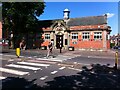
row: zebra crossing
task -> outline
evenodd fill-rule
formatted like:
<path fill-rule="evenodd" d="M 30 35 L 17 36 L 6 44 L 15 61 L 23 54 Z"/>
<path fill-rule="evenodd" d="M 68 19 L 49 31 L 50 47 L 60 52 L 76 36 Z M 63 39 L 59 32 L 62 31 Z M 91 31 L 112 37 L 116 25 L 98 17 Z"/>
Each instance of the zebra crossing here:
<path fill-rule="evenodd" d="M 34 72 L 45 69 L 49 67 L 57 62 L 61 62 L 66 60 L 69 59 L 76 57 L 77 56 L 68 56 L 58 55 L 57 57 L 53 58 L 48 58 L 48 59 L 44 57 L 42 58 L 36 57 L 38 56 L 29 57 L 28 56 L 29 60 L 23 61 L 18 60 L 17 62 L 14 62 L 14 60 L 15 59 L 9 59 L 8 62 L 10 63 L 7 64 L 3 66 L 5 67 L 0 67 L 0 74 L 1 72 L 15 75 L 19 76 L 30 75 L 31 70 L 32 71 Z M 3 75 L 4 76 L 0 75 L 0 80 L 3 80 L 7 78 L 7 77 Z M 55 74 L 59 71 L 54 71 L 56 70 L 50 72 L 52 73 L 49 73 L 53 75 Z M 61 70 L 65 69 L 65 67 L 61 67 L 57 70 Z M 48 77 L 41 77 L 40 80 L 43 80 Z M 13 62 L 15 63 L 11 63 L 9 62 Z"/>
<path fill-rule="evenodd" d="M 33 62 L 29 62 L 29 60 L 27 61 L 19 61 L 14 63 L 10 63 L 3 66 L 5 67 L 0 67 L 0 73 L 4 73 L 11 74 L 19 76 L 30 75 L 30 71 L 35 71 L 33 72 L 40 70 L 42 70 L 42 68 L 46 68 L 52 66 L 50 64 L 46 64 L 39 62 L 41 63 L 36 62 L 38 63 Z M 7 78 L 7 77 L 0 75 L 0 80 L 3 80 Z M 24 71 L 25 70 L 27 71 Z"/>

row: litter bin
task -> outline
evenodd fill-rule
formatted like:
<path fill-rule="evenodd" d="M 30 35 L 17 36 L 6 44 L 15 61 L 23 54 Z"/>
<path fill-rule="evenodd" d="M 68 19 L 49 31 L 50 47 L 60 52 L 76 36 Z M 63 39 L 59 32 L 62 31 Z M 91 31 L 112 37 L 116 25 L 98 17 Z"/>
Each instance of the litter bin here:
<path fill-rule="evenodd" d="M 41 50 L 47 50 L 47 46 L 41 46 Z"/>
<path fill-rule="evenodd" d="M 74 51 L 74 47 L 73 46 L 69 46 L 68 49 L 70 51 Z"/>
<path fill-rule="evenodd" d="M 20 53 L 20 48 L 16 48 L 16 54 L 19 59 Z"/>

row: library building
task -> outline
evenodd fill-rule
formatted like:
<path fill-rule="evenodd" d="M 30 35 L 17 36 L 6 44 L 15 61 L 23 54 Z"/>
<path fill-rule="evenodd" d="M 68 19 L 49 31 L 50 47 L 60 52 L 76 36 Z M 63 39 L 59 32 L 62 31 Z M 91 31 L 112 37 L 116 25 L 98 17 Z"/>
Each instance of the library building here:
<path fill-rule="evenodd" d="M 110 38 L 111 27 L 107 25 L 107 14 L 98 16 L 81 17 L 75 18 L 70 18 L 70 11 L 67 9 L 66 8 L 63 12 L 63 19 L 46 20 L 42 20 L 38 22 L 40 23 L 40 28 L 43 32 L 42 36 L 43 40 L 41 46 L 46 46 L 50 43 L 48 42 L 52 42 L 53 44 L 54 49 L 60 49 L 58 48 L 62 47 L 62 49 L 68 49 L 68 47 L 74 47 L 76 49 L 91 49 L 106 50 L 110 48 L 110 43 L 109 36 Z"/>

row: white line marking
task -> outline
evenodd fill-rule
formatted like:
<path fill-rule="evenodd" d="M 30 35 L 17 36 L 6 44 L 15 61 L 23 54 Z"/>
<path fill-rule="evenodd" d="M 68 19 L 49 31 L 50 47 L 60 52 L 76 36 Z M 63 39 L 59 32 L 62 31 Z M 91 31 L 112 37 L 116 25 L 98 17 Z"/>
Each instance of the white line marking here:
<path fill-rule="evenodd" d="M 33 70 L 38 70 L 42 68 L 31 67 L 29 66 L 18 65 L 12 64 L 8 64 L 10 65 L 5 65 L 9 67 L 21 68 Z"/>
<path fill-rule="evenodd" d="M 33 57 L 29 57 L 27 58 L 31 58 Z"/>
<path fill-rule="evenodd" d="M 0 76 L 0 80 L 5 79 L 7 77 Z"/>
<path fill-rule="evenodd" d="M 0 55 L 4 55 L 2 54 L 0 54 Z"/>
<path fill-rule="evenodd" d="M 48 61 L 46 63 L 46 61 L 34 60 L 28 60 L 29 62 L 42 63 L 52 64 L 56 64 L 56 62 L 52 62 Z"/>
<path fill-rule="evenodd" d="M 5 56 L 17 57 L 16 55 L 7 55 L 1 54 Z M 25 56 L 21 56 L 19 57 L 23 57 Z"/>
<path fill-rule="evenodd" d="M 11 73 L 11 74 L 20 75 L 25 75 L 29 73 L 30 72 L 25 72 L 16 70 L 8 69 L 0 67 L 0 72 Z"/>
<path fill-rule="evenodd" d="M 67 67 L 63 67 L 59 68 L 59 70 L 62 70 L 66 68 Z"/>
<path fill-rule="evenodd" d="M 10 59 L 7 61 L 14 61 L 14 59 Z"/>
<path fill-rule="evenodd" d="M 51 65 L 47 64 L 41 64 L 28 62 L 16 62 L 19 64 L 31 65 L 36 66 L 40 66 L 47 67 Z"/>
<path fill-rule="evenodd" d="M 55 74 L 59 71 L 54 71 L 52 72 L 51 73 L 51 74 Z"/>
<path fill-rule="evenodd" d="M 49 59 L 41 58 L 35 58 L 38 60 L 47 60 L 45 61 L 49 60 L 47 61 L 53 61 L 62 62 L 64 60 L 60 60 L 56 58 L 47 58 Z"/>
<path fill-rule="evenodd" d="M 41 77 L 40 80 L 44 80 L 49 76 L 43 76 L 45 77 Z"/>
<path fill-rule="evenodd" d="M 81 69 L 77 69 L 68 67 L 68 68 L 73 70 L 82 71 Z"/>

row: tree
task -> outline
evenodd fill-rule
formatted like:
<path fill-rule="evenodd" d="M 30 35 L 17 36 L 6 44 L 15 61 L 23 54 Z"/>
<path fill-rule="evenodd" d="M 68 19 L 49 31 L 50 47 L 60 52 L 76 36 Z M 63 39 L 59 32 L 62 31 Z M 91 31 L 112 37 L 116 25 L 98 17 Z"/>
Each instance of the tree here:
<path fill-rule="evenodd" d="M 29 31 L 30 32 L 35 32 L 37 29 L 37 25 L 38 25 L 36 16 L 40 16 L 44 11 L 43 12 L 45 5 L 45 3 L 43 2 L 3 2 L 2 5 L 2 11 L 3 27 L 3 37 L 5 37 L 6 33 L 7 32 L 8 32 L 7 37 L 8 39 L 9 34 L 12 32 L 14 36 L 13 38 L 14 44 L 16 41 L 17 38 L 18 40 L 17 36 L 21 34 L 19 33 L 24 33 L 24 35 L 27 35 Z"/>

